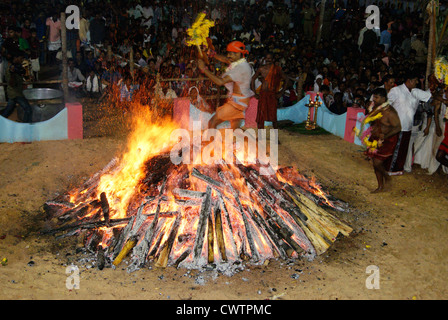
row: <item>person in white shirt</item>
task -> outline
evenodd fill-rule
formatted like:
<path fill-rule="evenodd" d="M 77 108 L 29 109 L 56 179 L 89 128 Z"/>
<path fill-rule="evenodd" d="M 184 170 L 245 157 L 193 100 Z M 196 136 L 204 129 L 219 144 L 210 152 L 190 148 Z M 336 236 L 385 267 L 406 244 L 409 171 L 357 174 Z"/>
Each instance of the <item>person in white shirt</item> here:
<path fill-rule="evenodd" d="M 86 79 L 85 77 L 79 69 L 75 67 L 75 62 L 73 58 L 69 58 L 71 59 L 68 59 L 68 68 L 67 72 L 68 84 L 70 88 L 78 88 L 82 86 Z"/>
<path fill-rule="evenodd" d="M 399 139 L 393 156 L 386 166 L 390 175 L 402 175 L 404 170 L 410 172 L 412 163 L 413 149 L 413 140 L 416 138 L 412 136 L 412 132 L 417 130 L 413 125 L 414 116 L 418 107 L 419 101 L 428 102 L 432 96 L 430 92 L 416 88 L 419 79 L 418 75 L 410 73 L 406 78 L 404 83 L 391 89 L 388 95 L 389 102 L 396 110 L 400 118 L 401 126 L 401 131 L 399 135 Z"/>

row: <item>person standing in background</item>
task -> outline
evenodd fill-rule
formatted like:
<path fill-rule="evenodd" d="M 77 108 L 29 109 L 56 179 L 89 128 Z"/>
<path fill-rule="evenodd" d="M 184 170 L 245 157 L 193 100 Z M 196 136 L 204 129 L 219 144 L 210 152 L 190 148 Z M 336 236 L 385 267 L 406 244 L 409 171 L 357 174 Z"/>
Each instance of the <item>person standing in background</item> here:
<path fill-rule="evenodd" d="M 47 18 L 46 23 L 47 28 L 46 31 L 46 37 L 48 40 L 48 50 L 47 63 L 50 65 L 54 65 L 56 62 L 56 55 L 58 51 L 62 46 L 61 39 L 61 23 L 59 19 L 58 15 L 55 11 L 51 16 Z"/>
<path fill-rule="evenodd" d="M 411 170 L 410 161 L 406 162 L 407 158 L 413 156 L 413 142 L 411 138 L 412 136 L 414 116 L 418 107 L 419 101 L 428 102 L 432 93 L 415 88 L 420 80 L 417 74 L 411 72 L 406 77 L 405 81 L 402 85 L 392 88 L 389 93 L 388 96 L 390 103 L 399 114 L 401 125 L 401 131 L 399 134 L 397 145 L 393 155 L 385 165 L 390 175 L 402 175 L 404 170 L 409 171 Z"/>

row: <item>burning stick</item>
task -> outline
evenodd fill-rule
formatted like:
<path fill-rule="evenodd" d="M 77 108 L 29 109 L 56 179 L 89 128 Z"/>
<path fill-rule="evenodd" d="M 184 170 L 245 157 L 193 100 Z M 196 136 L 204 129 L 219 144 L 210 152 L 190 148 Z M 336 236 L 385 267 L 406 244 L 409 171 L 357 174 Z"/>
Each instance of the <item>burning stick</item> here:
<path fill-rule="evenodd" d="M 169 256 L 173 246 L 179 227 L 182 214 L 178 214 L 173 225 L 169 236 L 164 245 L 164 247 L 160 254 L 155 266 L 165 268 L 167 265 Z"/>
<path fill-rule="evenodd" d="M 179 197 L 193 198 L 197 198 L 201 199 L 205 196 L 205 192 L 195 191 L 192 190 L 175 188 L 172 192 L 175 195 Z"/>
<path fill-rule="evenodd" d="M 220 204 L 220 207 L 222 207 L 227 223 L 229 227 L 230 232 L 232 236 L 229 239 L 232 245 L 232 247 L 235 253 L 236 256 L 237 252 L 236 245 L 234 238 L 233 239 L 234 231 L 231 222 L 229 213 L 226 205 L 224 201 L 223 196 L 219 191 L 218 194 L 218 200 Z"/>
<path fill-rule="evenodd" d="M 128 235 L 131 230 L 133 225 L 136 218 L 136 216 L 132 216 L 134 217 L 131 217 L 128 223 L 124 229 L 122 231 L 119 236 L 113 252 L 112 257 L 115 258 L 120 252 L 122 248 L 123 244 L 128 237 Z"/>
<path fill-rule="evenodd" d="M 101 207 L 101 202 L 96 199 L 95 200 L 69 210 L 57 218 L 60 221 L 67 222 L 76 218 L 81 217 L 94 210 Z"/>
<path fill-rule="evenodd" d="M 108 201 L 105 192 L 102 192 L 100 195 L 101 207 L 106 225 L 109 225 L 110 219 L 110 215 L 109 217 L 110 210 Z"/>
<path fill-rule="evenodd" d="M 203 201 L 200 212 L 199 217 L 199 222 L 196 234 L 196 238 L 193 249 L 194 259 L 197 262 L 200 257 L 202 252 L 203 244 L 205 233 L 205 229 L 208 219 L 210 213 L 211 201 L 211 187 L 207 185 L 206 191 L 206 195 Z"/>
<path fill-rule="evenodd" d="M 268 226 L 264 220 L 258 213 L 256 210 L 254 212 L 249 206 L 248 209 L 253 219 L 261 229 L 265 231 L 268 236 L 267 238 L 269 242 L 270 242 L 272 246 L 279 254 L 281 258 L 286 259 L 287 257 L 285 250 L 283 249 L 281 245 L 281 241 L 272 230 L 272 229 L 268 227 Z"/>
<path fill-rule="evenodd" d="M 239 208 L 245 227 L 251 253 L 255 261 L 259 260 L 258 252 L 257 252 L 250 228 L 250 226 L 246 216 L 245 211 L 241 203 L 237 192 L 232 185 L 227 179 L 223 171 L 222 171 L 218 173 L 219 176 L 225 183 L 229 188 L 234 196 Z"/>
<path fill-rule="evenodd" d="M 129 273 L 135 271 L 144 265 L 146 261 L 147 256 L 149 252 L 151 243 L 152 243 L 154 237 L 157 224 L 159 219 L 160 209 L 160 204 L 162 200 L 162 197 L 166 187 L 167 177 L 165 177 L 162 184 L 159 195 L 157 207 L 156 212 L 149 228 L 147 229 L 144 237 L 137 247 L 133 250 L 133 254 L 130 265 L 127 270 Z"/>
<path fill-rule="evenodd" d="M 114 267 L 115 266 L 118 266 L 121 262 L 135 246 L 137 243 L 137 237 L 133 237 L 129 239 L 123 248 L 113 262 Z"/>
<path fill-rule="evenodd" d="M 215 206 L 214 212 L 215 218 L 215 227 L 217 243 L 220 254 L 223 261 L 227 261 L 227 257 L 226 252 L 224 237 L 222 223 L 221 211 L 220 206 L 220 201 L 218 200 Z"/>
<path fill-rule="evenodd" d="M 65 231 L 75 229 L 94 229 L 106 226 L 106 222 L 104 221 L 94 221 L 92 222 L 79 222 L 63 226 L 59 228 L 41 231 L 43 232 L 40 233 L 45 234 L 50 234 L 48 235 L 55 234 Z M 121 219 L 111 219 L 109 222 L 109 226 L 116 226 L 127 222 L 132 218 L 123 218 Z"/>
<path fill-rule="evenodd" d="M 221 182 L 217 181 L 212 178 L 201 173 L 198 169 L 194 168 L 192 169 L 191 175 L 199 179 L 204 181 L 213 187 L 213 186 L 218 188 L 222 190 L 223 186 Z"/>
<path fill-rule="evenodd" d="M 331 232 L 335 237 L 340 233 L 347 237 L 353 230 L 353 229 L 341 221 L 337 219 L 332 215 L 322 208 L 320 207 L 310 199 L 304 195 L 299 192 L 294 187 L 295 193 L 299 200 L 310 210 L 304 210 L 304 212 L 313 213 L 316 220 L 323 225 L 326 226 L 327 230 Z"/>
<path fill-rule="evenodd" d="M 275 211 L 269 204 L 262 199 L 264 202 L 264 211 L 270 219 L 268 219 L 268 223 L 271 227 L 280 237 L 282 239 L 287 243 L 299 254 L 304 251 L 302 247 L 294 241 L 291 237 L 294 233 L 283 220 Z"/>
<path fill-rule="evenodd" d="M 178 268 L 179 264 L 183 261 L 190 255 L 191 251 L 191 249 L 187 249 L 187 250 L 183 252 L 179 258 L 178 258 L 174 264 L 174 267 L 177 268 Z"/>
<path fill-rule="evenodd" d="M 212 212 L 210 212 L 208 219 L 208 234 L 207 238 L 208 242 L 208 263 L 211 264 L 214 262 L 214 232 L 213 223 Z"/>

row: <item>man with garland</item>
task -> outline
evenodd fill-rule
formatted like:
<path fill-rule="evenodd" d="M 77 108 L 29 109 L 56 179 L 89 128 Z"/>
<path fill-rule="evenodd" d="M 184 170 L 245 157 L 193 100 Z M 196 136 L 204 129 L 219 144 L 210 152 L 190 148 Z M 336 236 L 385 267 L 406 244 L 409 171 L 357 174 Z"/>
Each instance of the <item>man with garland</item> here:
<path fill-rule="evenodd" d="M 373 159 L 373 166 L 378 184 L 378 188 L 371 193 L 376 193 L 384 191 L 391 179 L 386 170 L 384 163 L 388 158 L 392 157 L 395 148 L 398 140 L 398 134 L 401 130 L 401 126 L 400 119 L 397 112 L 390 104 L 387 98 L 387 91 L 383 88 L 378 88 L 373 91 L 373 109 L 367 118 L 372 120 L 371 125 L 371 134 L 369 141 L 372 145 L 367 151 L 367 155 Z"/>
<path fill-rule="evenodd" d="M 245 111 L 248 106 L 250 99 L 254 94 L 250 87 L 253 72 L 251 67 L 244 57 L 248 52 L 242 42 L 238 41 L 233 41 L 227 45 L 227 56 L 214 54 L 212 58 L 229 65 L 221 78 L 206 68 L 205 62 L 201 59 L 198 60 L 198 69 L 214 83 L 219 86 L 225 86 L 229 92 L 227 102 L 223 105 L 217 108 L 215 113 L 209 122 L 208 128 L 215 128 L 224 121 L 229 121 L 232 129 L 236 129 L 241 126 L 241 122 L 245 117 Z"/>

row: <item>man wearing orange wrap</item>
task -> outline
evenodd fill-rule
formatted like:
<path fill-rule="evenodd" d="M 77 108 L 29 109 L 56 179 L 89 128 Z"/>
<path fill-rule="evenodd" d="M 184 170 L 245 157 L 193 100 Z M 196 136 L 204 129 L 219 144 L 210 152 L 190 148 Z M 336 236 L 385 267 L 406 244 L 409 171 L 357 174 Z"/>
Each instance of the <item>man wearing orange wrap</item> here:
<path fill-rule="evenodd" d="M 215 128 L 224 121 L 229 121 L 232 129 L 236 129 L 241 126 L 241 122 L 245 117 L 245 111 L 248 105 L 250 98 L 254 94 L 250 88 L 250 84 L 252 76 L 252 70 L 249 64 L 244 57 L 248 52 L 242 42 L 234 41 L 227 45 L 227 56 L 215 55 L 212 57 L 229 65 L 222 77 L 217 76 L 207 68 L 204 61 L 200 59 L 198 61 L 198 69 L 214 83 L 219 86 L 225 86 L 229 92 L 227 102 L 223 105 L 217 108 L 216 112 L 209 122 L 209 128 Z"/>
<path fill-rule="evenodd" d="M 254 75 L 251 82 L 251 89 L 256 93 L 255 83 L 256 79 L 260 78 L 261 84 L 258 96 L 258 107 L 256 121 L 259 130 L 264 128 L 265 121 L 269 121 L 273 123 L 274 129 L 277 129 L 277 107 L 279 98 L 282 96 L 285 89 L 288 85 L 288 77 L 285 75 L 280 66 L 275 65 L 272 54 L 268 53 L 265 58 L 265 64 L 258 69 Z M 281 85 L 282 79 L 283 81 L 283 85 Z"/>

